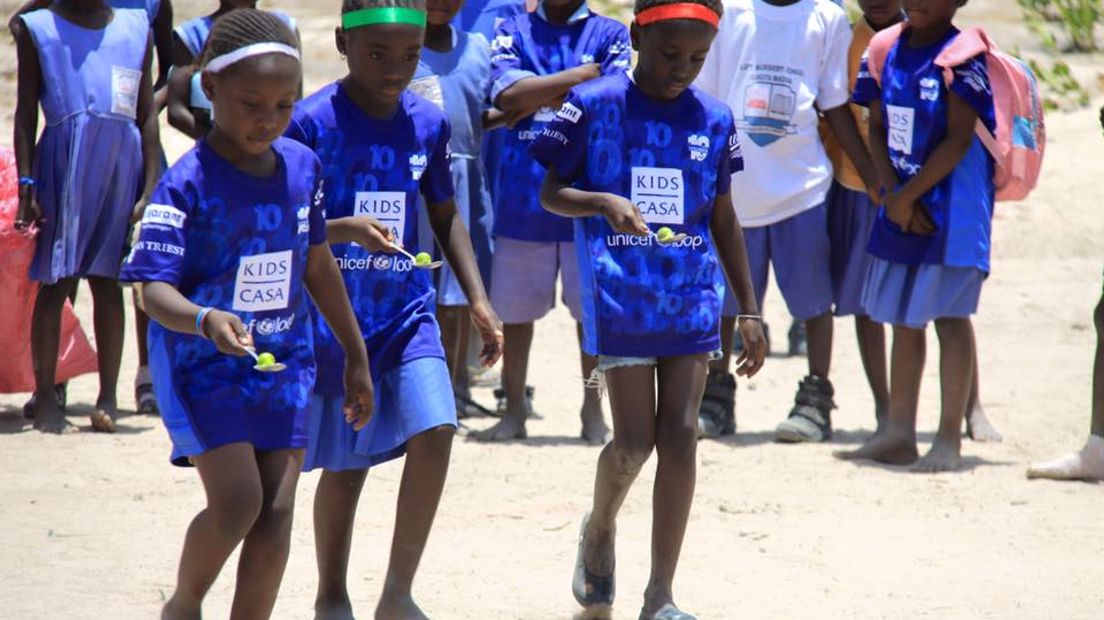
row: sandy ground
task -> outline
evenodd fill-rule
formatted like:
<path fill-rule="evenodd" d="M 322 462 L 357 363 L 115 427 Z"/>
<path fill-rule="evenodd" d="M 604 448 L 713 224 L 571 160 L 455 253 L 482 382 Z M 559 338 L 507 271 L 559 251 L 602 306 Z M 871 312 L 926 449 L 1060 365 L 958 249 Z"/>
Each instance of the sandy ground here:
<path fill-rule="evenodd" d="M 787 410 L 805 361 L 773 357 L 759 377 L 740 386 L 737 438 L 700 444 L 697 498 L 676 587 L 678 601 L 704 618 L 1101 618 L 1104 598 L 1099 576 L 1104 554 L 1104 486 L 1026 482 L 1025 463 L 1080 446 L 1087 430 L 1092 339 L 1091 311 L 1100 293 L 1104 250 L 1104 192 L 1097 176 L 1104 143 L 1093 111 L 1051 116 L 1047 178 L 1028 203 L 998 207 L 993 271 L 976 322 L 980 347 L 983 401 L 1006 440 L 1002 445 L 965 444 L 968 466 L 961 474 L 914 476 L 894 469 L 838 463 L 829 452 L 858 443 L 872 427 L 873 407 L 859 364 L 851 325 L 839 320 L 833 379 L 838 390 L 837 437 L 830 445 L 786 447 L 771 443 L 771 431 Z M 204 501 L 196 473 L 168 465 L 169 442 L 157 418 L 126 417 L 118 435 L 45 436 L 29 430 L 17 410 L 25 395 L 0 396 L 0 618 L 151 618 L 171 591 L 185 526 Z M 578 522 L 588 503 L 597 451 L 576 440 L 581 393 L 570 320 L 560 308 L 538 326 L 531 376 L 544 420 L 532 423 L 528 442 L 489 447 L 457 439 L 447 490 L 417 585 L 422 606 L 435 618 L 458 619 L 570 619 L 577 609 L 568 591 Z M 401 463 L 393 463 L 372 472 L 358 519 L 349 586 L 361 617 L 370 617 L 383 578 Z M 651 462 L 626 504 L 620 526 L 618 619 L 635 618 L 647 576 Z M 317 475 L 303 476 L 291 555 L 275 618 L 309 618 L 315 583 L 311 507 Z M 282 3 L 300 18 L 310 59 L 308 88 L 339 75 L 331 43 L 332 12 Z M 1006 0 L 974 0 L 964 15 L 1012 38 L 1029 41 Z M 932 339 L 923 395 L 920 431 L 929 440 L 938 416 L 937 347 Z M 13 51 L 8 40 L 0 57 L 1 144 L 10 144 Z M 94 377 L 83 377 L 71 383 L 72 421 L 88 431 L 86 413 L 97 392 Z M 213 588 L 206 610 L 212 619 L 227 615 L 234 574 L 232 564 Z M 128 409 L 135 354 L 133 338 L 127 341 L 121 404 Z M 773 292 L 766 313 L 780 335 L 788 323 Z M 176 1 L 179 19 L 194 16 L 214 2 Z M 83 289 L 78 312 L 90 330 L 90 298 Z M 166 128 L 168 150 L 177 154 L 188 144 Z M 0 16 L 14 3 L 0 0 Z"/>

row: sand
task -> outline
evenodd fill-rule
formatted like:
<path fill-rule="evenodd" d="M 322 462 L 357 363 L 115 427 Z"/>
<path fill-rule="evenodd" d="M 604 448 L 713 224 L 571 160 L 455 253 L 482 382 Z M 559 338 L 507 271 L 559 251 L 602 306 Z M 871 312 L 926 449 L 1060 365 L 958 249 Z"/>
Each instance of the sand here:
<path fill-rule="evenodd" d="M 1091 313 L 1100 293 L 1104 258 L 1104 191 L 1097 177 L 1104 143 L 1093 109 L 1049 117 L 1050 145 L 1044 182 L 1026 204 L 999 206 L 995 225 L 993 270 L 975 321 L 980 349 L 983 402 L 1007 441 L 997 445 L 964 444 L 968 468 L 957 474 L 930 476 L 834 461 L 830 451 L 857 444 L 872 427 L 873 410 L 849 321 L 838 320 L 833 377 L 838 392 L 837 439 L 824 446 L 774 445 L 771 431 L 788 409 L 805 361 L 772 357 L 759 377 L 740 385 L 736 438 L 700 443 L 697 496 L 676 585 L 676 600 L 705 619 L 764 618 L 1100 618 L 1104 597 L 1099 575 L 1104 555 L 1104 486 L 1025 481 L 1024 465 L 1080 446 L 1087 431 L 1093 335 Z M 184 529 L 204 500 L 195 471 L 170 466 L 168 437 L 156 418 L 126 416 L 117 435 L 44 436 L 28 429 L 17 410 L 26 395 L 0 396 L 0 619 L 153 618 L 172 589 Z M 559 308 L 537 328 L 532 375 L 543 420 L 530 424 L 530 441 L 491 447 L 457 439 L 450 479 L 415 589 L 424 608 L 436 619 L 568 619 L 578 611 L 569 590 L 578 521 L 588 505 L 597 450 L 577 440 L 581 391 L 569 316 Z M 384 573 L 401 461 L 372 471 L 358 517 L 349 588 L 361 617 L 371 617 Z M 625 505 L 620 527 L 617 619 L 636 619 L 647 574 L 652 460 Z M 316 473 L 301 479 L 291 556 L 274 618 L 309 618 L 316 578 L 310 517 Z M 272 2 L 299 15 L 310 58 L 308 89 L 337 76 L 341 66 L 331 47 L 334 3 Z M 1007 0 L 974 0 L 963 15 L 1008 36 L 1030 42 Z M 929 441 L 938 417 L 937 347 L 931 339 L 919 430 Z M 5 88 L 0 89 L 0 144 L 10 144 L 13 53 L 9 40 L 0 59 Z M 86 413 L 96 394 L 96 379 L 85 376 L 71 383 L 72 421 L 88 432 Z M 228 614 L 234 572 L 232 564 L 214 586 L 205 610 L 212 619 Z M 123 408 L 133 409 L 130 384 L 136 359 L 129 331 L 121 392 Z M 766 312 L 777 335 L 789 324 L 773 291 Z M 178 20 L 196 15 L 214 2 L 176 1 Z M 188 142 L 166 127 L 168 151 L 179 154 Z M 90 330 L 90 297 L 83 288 L 78 313 Z M 1084 71 L 1098 59 L 1080 58 Z M 0 16 L 14 3 L 0 0 Z"/>

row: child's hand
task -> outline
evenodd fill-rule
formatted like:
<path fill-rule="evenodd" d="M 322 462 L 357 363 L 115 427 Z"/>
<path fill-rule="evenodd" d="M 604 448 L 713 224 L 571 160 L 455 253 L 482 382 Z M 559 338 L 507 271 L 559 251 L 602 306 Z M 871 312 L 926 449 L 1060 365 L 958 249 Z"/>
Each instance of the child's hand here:
<path fill-rule="evenodd" d="M 600 211 L 616 232 L 638 236 L 647 236 L 651 233 L 638 208 L 624 197 L 613 194 L 603 194 L 600 205 Z"/>
<path fill-rule="evenodd" d="M 885 203 L 886 215 L 891 221 L 899 226 L 904 231 L 908 232 L 910 222 L 916 205 L 910 200 L 902 196 L 900 192 L 895 192 L 886 196 Z"/>
<path fill-rule="evenodd" d="M 22 230 L 30 227 L 39 222 L 42 217 L 41 209 L 34 195 L 33 186 L 23 185 L 19 187 L 18 200 L 18 205 L 14 225 L 17 230 Z"/>
<path fill-rule="evenodd" d="M 470 311 L 471 319 L 480 336 L 483 345 L 480 355 L 481 364 L 485 367 L 491 367 L 499 360 L 503 351 L 503 339 L 502 322 L 488 303 L 479 303 L 471 306 Z"/>
<path fill-rule="evenodd" d="M 345 402 L 343 408 L 346 422 L 352 424 L 355 430 L 359 431 L 367 425 L 373 413 L 374 407 L 374 387 L 371 377 L 370 370 L 365 360 L 357 356 L 347 356 L 345 366 L 344 380 L 345 392 Z"/>
<path fill-rule="evenodd" d="M 743 344 L 743 349 L 737 360 L 737 375 L 751 378 L 763 367 L 767 351 L 767 343 L 762 327 L 762 321 L 754 318 L 744 318 L 738 320 L 738 326 Z"/>
<path fill-rule="evenodd" d="M 356 236 L 356 243 L 371 252 L 383 252 L 392 253 L 397 252 L 393 245 L 395 240 L 389 228 L 371 216 L 355 216 L 351 218 Z"/>
<path fill-rule="evenodd" d="M 249 355 L 246 349 L 253 347 L 253 340 L 240 318 L 235 314 L 218 310 L 212 310 L 203 320 L 202 327 L 205 336 L 212 340 L 220 352 L 228 355 L 241 356 Z"/>
<path fill-rule="evenodd" d="M 145 210 L 150 202 L 150 197 L 143 196 L 135 203 L 130 220 L 130 224 L 133 225 L 139 223 L 143 218 Z"/>
<path fill-rule="evenodd" d="M 931 235 L 936 231 L 936 227 L 927 212 L 926 208 L 920 203 L 914 203 L 913 210 L 908 225 L 907 232 L 919 235 Z"/>
<path fill-rule="evenodd" d="M 577 78 L 582 82 L 592 80 L 601 77 L 601 64 L 595 63 L 589 63 L 578 66 L 574 69 Z"/>
<path fill-rule="evenodd" d="M 867 185 L 866 188 L 868 196 L 872 203 L 872 204 L 880 206 L 885 203 L 887 194 L 885 187 L 879 183 L 874 185 Z"/>

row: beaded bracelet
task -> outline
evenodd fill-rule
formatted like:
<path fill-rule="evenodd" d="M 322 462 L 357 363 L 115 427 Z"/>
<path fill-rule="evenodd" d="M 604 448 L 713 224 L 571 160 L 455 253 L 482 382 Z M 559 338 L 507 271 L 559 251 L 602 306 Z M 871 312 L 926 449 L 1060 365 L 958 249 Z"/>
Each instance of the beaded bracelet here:
<path fill-rule="evenodd" d="M 196 315 L 195 325 L 197 334 L 206 339 L 208 338 L 203 329 L 203 323 L 208 314 L 212 312 L 214 308 L 208 307 L 204 307 Z"/>
<path fill-rule="evenodd" d="M 754 320 L 762 322 L 762 315 L 757 315 L 741 314 L 736 317 L 738 321 L 746 319 L 749 320 Z"/>
<path fill-rule="evenodd" d="M 37 184 L 35 179 L 33 177 L 23 176 L 18 178 L 18 186 L 34 186 Z"/>

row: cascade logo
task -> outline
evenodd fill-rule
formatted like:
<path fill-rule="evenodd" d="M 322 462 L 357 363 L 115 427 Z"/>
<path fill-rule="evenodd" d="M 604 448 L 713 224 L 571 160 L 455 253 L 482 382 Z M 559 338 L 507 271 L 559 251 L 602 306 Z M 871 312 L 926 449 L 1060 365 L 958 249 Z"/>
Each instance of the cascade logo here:
<path fill-rule="evenodd" d="M 703 161 L 706 159 L 710 145 L 710 141 L 709 137 L 704 135 L 694 134 L 687 138 L 691 161 Z"/>
<path fill-rule="evenodd" d="M 573 124 L 577 123 L 581 118 L 582 114 L 582 110 L 569 102 L 564 102 L 560 110 L 558 111 L 557 116 Z"/>
<path fill-rule="evenodd" d="M 937 101 L 939 94 L 939 82 L 933 78 L 923 78 L 919 81 L 920 95 L 920 99 L 923 101 Z"/>
<path fill-rule="evenodd" d="M 410 155 L 409 164 L 412 177 L 415 181 L 420 180 L 427 166 L 427 156 L 423 153 Z"/>
<path fill-rule="evenodd" d="M 298 225 L 297 234 L 307 234 L 310 230 L 310 224 L 309 220 L 310 216 L 310 205 L 302 205 L 297 211 L 297 217 Z"/>
<path fill-rule="evenodd" d="M 269 336 L 290 331 L 294 323 L 295 316 L 293 314 L 288 316 L 259 319 L 251 319 L 246 325 L 247 332 L 250 334 L 256 334 L 264 336 Z"/>
<path fill-rule="evenodd" d="M 498 51 L 511 48 L 514 40 L 512 35 L 497 35 L 494 40 L 491 47 L 492 51 Z"/>

